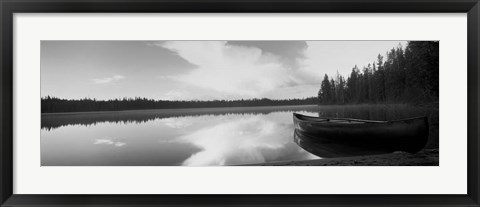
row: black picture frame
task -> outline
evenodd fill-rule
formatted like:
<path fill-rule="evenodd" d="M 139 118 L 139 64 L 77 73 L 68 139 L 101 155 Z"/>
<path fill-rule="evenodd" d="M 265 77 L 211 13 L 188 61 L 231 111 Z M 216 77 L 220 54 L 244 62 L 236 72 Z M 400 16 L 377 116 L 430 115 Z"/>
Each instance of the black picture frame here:
<path fill-rule="evenodd" d="M 479 37 L 480 4 L 478 0 L 338 0 L 334 1 L 330 0 L 86 0 L 82 1 L 76 0 L 0 0 L 1 20 L 1 43 L 0 60 L 1 64 L 0 85 L 1 142 L 0 165 L 0 200 L 1 206 L 125 206 L 269 206 L 277 205 L 286 206 L 362 206 L 381 205 L 416 206 L 480 206 L 479 195 L 479 124 L 478 119 L 479 95 L 479 50 L 480 46 Z M 157 12 L 176 13 L 196 12 L 203 13 L 255 13 L 259 12 L 272 13 L 314 13 L 318 12 L 339 13 L 467 13 L 468 24 L 468 190 L 466 195 L 310 195 L 27 195 L 13 194 L 13 113 L 13 37 L 13 14 L 18 13 L 116 13 L 118 12 L 149 13 Z"/>

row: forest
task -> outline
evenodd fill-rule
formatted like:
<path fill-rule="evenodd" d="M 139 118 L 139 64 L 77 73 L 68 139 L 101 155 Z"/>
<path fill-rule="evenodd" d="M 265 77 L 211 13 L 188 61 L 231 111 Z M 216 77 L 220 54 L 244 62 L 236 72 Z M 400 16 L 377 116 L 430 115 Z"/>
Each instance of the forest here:
<path fill-rule="evenodd" d="M 354 66 L 350 75 L 346 78 L 337 73 L 333 78 L 325 74 L 318 94 L 319 104 L 348 104 L 371 103 L 406 103 L 413 104 L 438 102 L 439 98 L 439 41 L 410 41 L 405 48 L 400 47 L 394 48 L 387 52 L 385 57 L 379 54 L 376 61 L 360 69 L 356 66 Z"/>
<path fill-rule="evenodd" d="M 142 98 L 128 98 L 108 100 L 99 100 L 86 98 L 82 99 L 59 99 L 61 98 L 47 96 L 41 99 L 41 113 L 73 112 L 102 111 L 138 110 L 143 109 L 166 109 L 189 108 L 203 108 L 226 107 L 238 107 L 261 106 L 273 106 L 296 105 L 309 105 L 318 104 L 318 100 L 316 97 L 312 97 L 303 99 L 289 99 L 285 100 L 259 99 L 226 100 L 196 101 L 180 101 L 158 100 Z"/>

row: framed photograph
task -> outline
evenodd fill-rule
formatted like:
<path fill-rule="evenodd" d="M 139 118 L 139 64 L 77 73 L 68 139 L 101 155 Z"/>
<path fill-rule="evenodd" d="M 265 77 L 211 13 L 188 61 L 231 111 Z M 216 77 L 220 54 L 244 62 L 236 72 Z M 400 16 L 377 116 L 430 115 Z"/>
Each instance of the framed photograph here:
<path fill-rule="evenodd" d="M 15 1 L 0 1 L 1 15 L 1 164 L 1 206 L 88 206 L 144 205 L 159 206 L 317 206 L 422 205 L 479 206 L 478 126 L 479 0 L 455 1 L 451 0 L 385 1 L 356 0 L 322 1 L 260 0 L 256 1 L 162 0 L 63 1 L 59 0 Z"/>

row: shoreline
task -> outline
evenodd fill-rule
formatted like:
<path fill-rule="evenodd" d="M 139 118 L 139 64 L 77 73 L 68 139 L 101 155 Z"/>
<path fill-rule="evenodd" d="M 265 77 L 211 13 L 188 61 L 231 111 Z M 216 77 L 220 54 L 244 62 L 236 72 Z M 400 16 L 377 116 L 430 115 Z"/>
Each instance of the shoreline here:
<path fill-rule="evenodd" d="M 251 109 L 255 109 L 259 110 L 269 108 L 276 108 L 289 109 L 304 108 L 308 107 L 309 108 L 320 107 L 317 105 L 305 104 L 307 105 L 288 105 L 266 106 L 249 106 L 227 107 L 215 107 L 193 108 L 186 108 L 152 109 L 140 109 L 128 110 L 106 111 L 96 111 L 74 112 L 63 112 L 45 113 L 41 113 L 41 116 L 64 115 L 70 115 L 93 114 L 101 114 L 122 113 L 145 112 L 167 112 L 178 111 L 176 112 L 185 111 L 189 111 L 196 110 L 200 112 L 208 110 L 223 111 L 232 111 L 232 112 L 240 110 Z"/>
<path fill-rule="evenodd" d="M 239 165 L 242 166 L 439 166 L 439 152 L 438 148 L 434 149 L 424 149 L 414 154 L 412 154 L 405 152 L 396 152 L 388 154 L 371 155 L 350 157 L 332 158 L 316 159 L 312 160 L 292 161 L 284 161 L 261 163 L 255 164 Z"/>
<path fill-rule="evenodd" d="M 65 112 L 53 112 L 41 113 L 42 116 L 61 115 L 70 115 L 93 114 L 102 114 L 121 113 L 144 112 L 180 111 L 187 111 L 196 110 L 200 111 L 211 110 L 228 111 L 230 110 L 235 111 L 241 109 L 255 109 L 278 108 L 292 109 L 299 108 L 306 108 L 304 107 L 313 108 L 318 107 L 327 108 L 336 107 L 340 106 L 348 108 L 349 107 L 354 107 L 373 106 L 371 105 L 380 106 L 392 106 L 409 105 L 411 104 L 403 103 L 375 103 L 371 104 L 365 103 L 360 104 L 356 104 L 334 105 L 336 104 L 326 105 L 307 104 L 301 105 L 279 105 L 257 106 L 243 106 L 221 107 L 202 107 L 194 108 L 196 107 L 188 108 L 174 108 L 152 109 L 139 109 L 121 110 L 99 111 L 87 111 Z M 410 105 L 414 107 L 423 107 L 423 106 Z"/>

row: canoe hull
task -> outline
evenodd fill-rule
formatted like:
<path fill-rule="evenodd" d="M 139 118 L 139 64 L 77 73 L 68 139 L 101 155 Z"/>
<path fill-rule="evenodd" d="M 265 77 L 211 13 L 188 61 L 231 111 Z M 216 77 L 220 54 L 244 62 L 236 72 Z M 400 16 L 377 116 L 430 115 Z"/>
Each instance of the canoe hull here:
<path fill-rule="evenodd" d="M 295 134 L 296 139 L 302 140 L 305 142 L 319 144 L 324 147 L 337 148 L 344 148 L 353 151 L 373 151 L 383 152 L 404 151 L 413 153 L 423 149 L 428 140 L 428 136 L 429 130 L 427 117 L 423 117 L 394 121 L 374 121 L 360 120 L 336 122 L 331 122 L 333 119 L 325 119 L 319 118 L 315 121 L 315 117 L 309 117 L 309 119 L 303 119 L 305 116 L 294 114 Z"/>
<path fill-rule="evenodd" d="M 317 156 L 324 158 L 328 158 L 347 157 L 369 155 L 382 154 L 391 153 L 392 151 L 384 148 L 378 147 L 360 146 L 353 143 L 347 143 L 325 142 L 319 141 L 312 137 L 307 137 L 310 136 L 299 132 L 295 130 L 294 138 L 294 142 L 299 146 L 305 150 Z"/>

